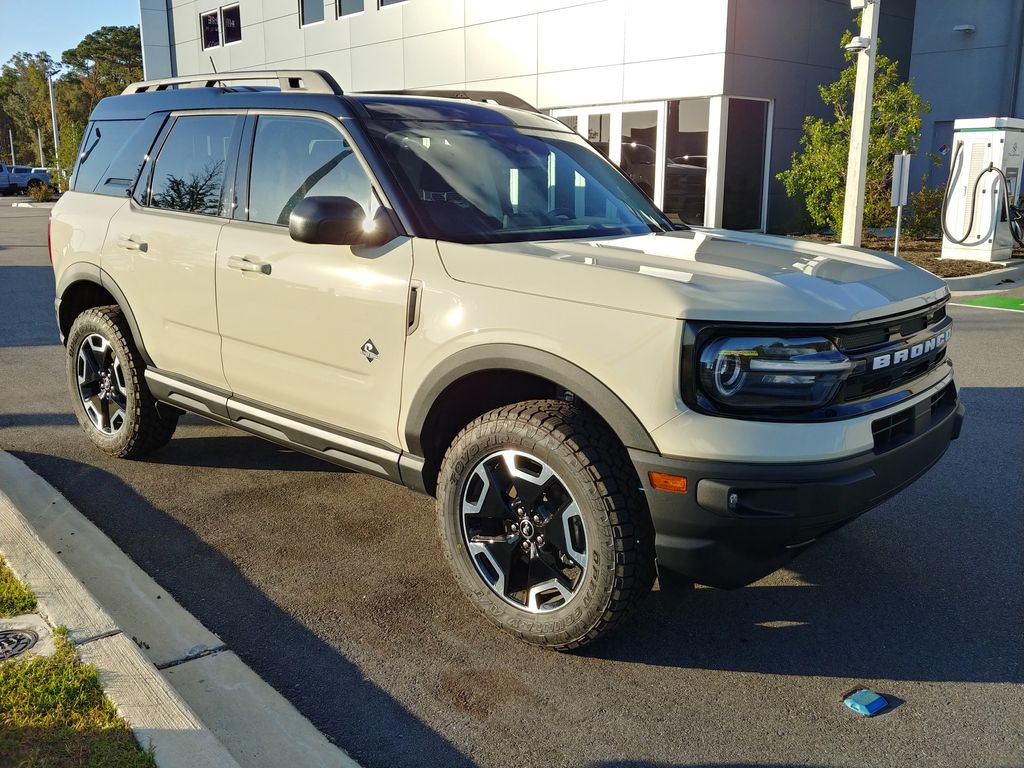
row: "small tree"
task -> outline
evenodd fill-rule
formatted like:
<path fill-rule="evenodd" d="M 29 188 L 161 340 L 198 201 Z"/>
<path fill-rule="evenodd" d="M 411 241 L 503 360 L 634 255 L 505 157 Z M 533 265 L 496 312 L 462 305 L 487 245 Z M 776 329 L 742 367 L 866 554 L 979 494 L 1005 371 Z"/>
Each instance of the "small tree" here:
<path fill-rule="evenodd" d="M 789 196 L 803 201 L 811 221 L 818 227 L 841 231 L 851 130 L 851 116 L 856 80 L 856 53 L 844 52 L 849 63 L 835 83 L 819 87 L 820 97 L 833 114 L 831 120 L 808 116 L 803 123 L 802 150 L 792 155 L 791 168 L 778 174 Z M 921 115 L 931 109 L 914 91 L 910 83 L 899 79 L 898 63 L 877 52 L 873 95 L 873 106 L 865 190 L 864 227 L 886 227 L 895 224 L 895 211 L 890 206 L 890 187 L 893 155 L 902 151 L 914 152 L 920 140 Z M 847 31 L 840 42 L 843 47 L 850 41 L 853 32 Z"/>

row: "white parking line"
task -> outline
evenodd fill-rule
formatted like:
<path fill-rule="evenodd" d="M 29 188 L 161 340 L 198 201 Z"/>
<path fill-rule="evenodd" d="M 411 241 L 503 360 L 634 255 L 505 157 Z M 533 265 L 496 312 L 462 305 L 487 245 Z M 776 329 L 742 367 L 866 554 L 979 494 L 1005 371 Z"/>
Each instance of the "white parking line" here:
<path fill-rule="evenodd" d="M 950 306 L 954 306 L 975 309 L 982 309 L 1000 311 L 1004 311 L 1016 313 L 1024 313 L 1024 309 L 1016 309 L 1000 307 L 994 307 L 982 305 L 965 304 L 955 303 L 950 303 Z"/>

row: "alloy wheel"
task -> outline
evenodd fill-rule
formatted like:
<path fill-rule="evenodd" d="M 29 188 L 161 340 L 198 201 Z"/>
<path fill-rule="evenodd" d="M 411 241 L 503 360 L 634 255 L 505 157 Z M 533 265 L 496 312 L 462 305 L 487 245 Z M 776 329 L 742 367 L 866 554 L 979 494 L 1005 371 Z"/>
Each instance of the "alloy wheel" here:
<path fill-rule="evenodd" d="M 578 594 L 588 567 L 586 526 L 579 506 L 564 482 L 551 467 L 541 460 L 524 452 L 510 449 L 491 454 L 477 464 L 470 473 L 461 496 L 462 533 L 468 552 L 478 574 L 495 594 L 512 606 L 531 613 L 541 613 L 564 607 Z"/>
<path fill-rule="evenodd" d="M 99 334 L 90 334 L 84 338 L 77 352 L 76 369 L 79 395 L 89 420 L 96 429 L 106 435 L 114 435 L 125 425 L 127 416 L 127 388 L 122 367 L 110 342 Z"/>

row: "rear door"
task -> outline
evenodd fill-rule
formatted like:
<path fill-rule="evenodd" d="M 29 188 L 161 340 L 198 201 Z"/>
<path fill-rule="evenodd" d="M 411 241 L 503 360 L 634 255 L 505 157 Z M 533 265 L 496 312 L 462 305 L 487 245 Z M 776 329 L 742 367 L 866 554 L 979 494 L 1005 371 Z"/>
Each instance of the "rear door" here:
<path fill-rule="evenodd" d="M 149 352 L 157 368 L 226 390 L 220 353 L 215 286 L 215 270 L 218 237 L 230 212 L 231 182 L 245 113 L 222 113 L 176 114 L 157 140 L 153 159 L 145 167 L 133 197 L 110 221 L 101 264 L 129 300 Z"/>
<path fill-rule="evenodd" d="M 382 212 L 367 170 L 338 121 L 318 114 L 273 112 L 253 115 L 241 157 L 251 154 L 251 164 L 240 160 L 240 171 L 250 168 L 247 188 L 241 188 L 236 216 L 221 233 L 217 269 L 217 297 L 225 376 L 236 398 L 395 446 L 407 324 L 407 306 L 412 266 L 412 242 L 404 236 L 378 247 L 303 244 L 289 238 L 288 214 L 306 195 L 345 196 L 359 202 L 370 219 Z"/>

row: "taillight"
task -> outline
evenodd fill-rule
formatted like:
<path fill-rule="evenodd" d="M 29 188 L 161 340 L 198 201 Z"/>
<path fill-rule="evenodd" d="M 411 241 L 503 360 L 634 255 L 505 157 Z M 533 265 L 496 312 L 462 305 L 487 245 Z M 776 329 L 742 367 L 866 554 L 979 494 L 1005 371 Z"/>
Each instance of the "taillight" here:
<path fill-rule="evenodd" d="M 52 233 L 53 219 L 51 215 L 48 221 L 48 239 L 47 244 L 49 259 L 52 266 L 53 263 L 52 238 Z"/>

